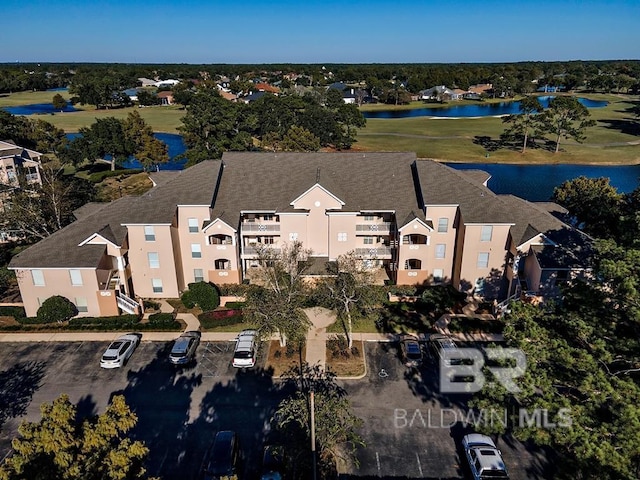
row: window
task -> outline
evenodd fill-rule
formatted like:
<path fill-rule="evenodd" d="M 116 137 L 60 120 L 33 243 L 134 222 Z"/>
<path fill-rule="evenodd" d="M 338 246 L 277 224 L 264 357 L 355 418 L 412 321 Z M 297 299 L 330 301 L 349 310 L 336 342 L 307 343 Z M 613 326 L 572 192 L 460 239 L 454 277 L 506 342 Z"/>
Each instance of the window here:
<path fill-rule="evenodd" d="M 265 214 L 263 218 L 265 222 L 266 221 L 273 221 L 274 217 L 272 214 Z"/>
<path fill-rule="evenodd" d="M 199 230 L 199 226 L 198 219 L 196 218 L 189 218 L 188 221 L 188 229 L 189 233 L 197 233 Z"/>
<path fill-rule="evenodd" d="M 364 221 L 374 221 L 374 219 L 375 217 L 371 215 L 367 215 L 365 216 L 364 217 Z"/>
<path fill-rule="evenodd" d="M 200 244 L 191 244 L 191 254 L 192 258 L 200 258 L 202 257 L 201 246 Z"/>
<path fill-rule="evenodd" d="M 444 276 L 444 272 L 443 269 L 434 269 L 433 272 L 433 277 L 434 281 L 438 282 L 442 281 Z"/>
<path fill-rule="evenodd" d="M 445 258 L 446 250 L 446 244 L 437 244 L 436 247 L 435 253 L 435 257 L 438 259 L 443 259 Z"/>
<path fill-rule="evenodd" d="M 345 232 L 339 232 L 337 236 L 337 240 L 340 242 L 346 242 L 347 240 L 347 233 Z"/>
<path fill-rule="evenodd" d="M 84 297 L 76 297 L 75 300 L 75 304 L 78 311 L 79 312 L 88 312 L 88 308 L 87 299 Z"/>
<path fill-rule="evenodd" d="M 486 225 L 482 227 L 481 235 L 481 239 L 480 240 L 484 242 L 489 241 L 491 241 L 492 237 L 492 229 L 493 229 L 492 225 Z"/>
<path fill-rule="evenodd" d="M 194 282 L 200 282 L 204 281 L 204 276 L 203 269 L 194 269 Z"/>
<path fill-rule="evenodd" d="M 144 229 L 145 241 L 155 241 L 155 234 L 154 227 L 152 226 L 145 226 Z"/>
<path fill-rule="evenodd" d="M 363 242 L 366 245 L 372 245 L 374 242 L 374 238 L 372 237 L 364 237 Z"/>
<path fill-rule="evenodd" d="M 77 269 L 70 269 L 69 272 L 72 286 L 81 286 L 83 285 L 83 281 L 81 273 L 81 271 Z"/>
<path fill-rule="evenodd" d="M 159 255 L 157 252 L 148 252 L 148 258 L 149 268 L 155 269 L 160 268 Z"/>
<path fill-rule="evenodd" d="M 152 280 L 152 284 L 153 292 L 156 293 L 162 293 L 163 291 L 162 279 L 153 278 Z"/>
<path fill-rule="evenodd" d="M 480 268 L 487 268 L 489 263 L 489 253 L 487 252 L 480 252 L 479 254 L 478 252 L 477 263 L 477 267 Z"/>
<path fill-rule="evenodd" d="M 34 287 L 35 286 L 45 286 L 45 282 L 44 278 L 43 271 L 38 269 L 39 270 L 31 270 L 32 278 Z"/>
<path fill-rule="evenodd" d="M 448 218 L 439 218 L 438 223 L 438 230 L 437 228 L 438 233 L 446 233 L 448 230 Z"/>
<path fill-rule="evenodd" d="M 265 245 L 271 245 L 275 244 L 275 238 L 273 237 L 263 237 L 262 242 Z"/>
<path fill-rule="evenodd" d="M 297 241 L 298 237 L 298 233 L 296 232 L 292 232 L 290 233 L 289 234 L 289 241 Z"/>

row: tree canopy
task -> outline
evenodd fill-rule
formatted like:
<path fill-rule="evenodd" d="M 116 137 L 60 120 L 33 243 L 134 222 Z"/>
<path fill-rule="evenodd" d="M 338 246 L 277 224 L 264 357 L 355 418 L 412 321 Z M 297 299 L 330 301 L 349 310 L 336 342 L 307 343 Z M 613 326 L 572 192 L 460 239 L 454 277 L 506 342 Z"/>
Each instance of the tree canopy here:
<path fill-rule="evenodd" d="M 557 96 L 550 101 L 549 107 L 544 113 L 540 119 L 545 130 L 555 135 L 555 152 L 559 152 L 561 138 L 572 139 L 578 142 L 582 142 L 585 138 L 585 129 L 596 124 L 594 120 L 590 119 L 590 114 L 587 108 L 579 102 L 578 98 L 566 96 Z"/>
<path fill-rule="evenodd" d="M 62 395 L 51 403 L 46 403 L 41 406 L 42 419 L 38 422 L 25 422 L 19 428 L 20 436 L 12 441 L 13 453 L 0 468 L 0 480 L 124 480 L 146 478 L 144 464 L 149 449 L 142 442 L 129 439 L 126 434 L 137 424 L 137 417 L 126 404 L 123 395 L 114 396 L 111 403 L 103 414 L 81 421 L 77 421 L 77 409 L 69 400 L 68 395 Z"/>

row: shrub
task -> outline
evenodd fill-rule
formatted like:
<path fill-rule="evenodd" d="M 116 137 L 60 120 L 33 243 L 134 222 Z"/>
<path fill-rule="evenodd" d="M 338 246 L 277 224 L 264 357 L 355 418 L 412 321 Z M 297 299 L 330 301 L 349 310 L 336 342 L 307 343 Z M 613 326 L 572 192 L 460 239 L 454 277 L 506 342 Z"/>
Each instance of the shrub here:
<path fill-rule="evenodd" d="M 24 307 L 2 306 L 0 309 L 0 316 L 12 317 L 17 320 L 21 319 L 26 317 L 26 313 Z"/>
<path fill-rule="evenodd" d="M 226 309 L 228 310 L 219 310 L 204 312 L 198 316 L 200 323 L 203 328 L 213 328 L 223 326 L 235 325 L 243 322 L 242 310 Z"/>
<path fill-rule="evenodd" d="M 222 296 L 246 296 L 247 293 L 253 286 L 245 284 L 220 284 L 222 285 L 215 285 Z"/>
<path fill-rule="evenodd" d="M 161 307 L 160 303 L 152 300 L 144 300 L 143 303 L 144 308 L 147 309 L 159 310 Z"/>
<path fill-rule="evenodd" d="M 68 320 L 78 314 L 78 311 L 75 305 L 68 299 L 62 296 L 52 296 L 44 301 L 37 312 L 37 318 L 44 323 L 60 323 Z"/>
<path fill-rule="evenodd" d="M 207 282 L 197 282 L 188 284 L 189 290 L 183 293 L 181 299 L 184 305 L 188 308 L 192 308 L 197 305 L 204 311 L 211 311 L 218 307 L 220 303 L 218 293 L 215 287 L 211 284 Z"/>
<path fill-rule="evenodd" d="M 239 310 L 245 307 L 246 303 L 247 302 L 228 302 L 225 304 L 225 308 L 237 310 Z"/>
<path fill-rule="evenodd" d="M 175 323 L 180 323 L 175 321 L 174 314 L 168 313 L 156 313 L 149 316 L 149 324 L 159 326 L 168 325 L 172 325 Z"/>
<path fill-rule="evenodd" d="M 106 317 L 80 317 L 69 320 L 69 327 L 81 330 L 132 330 L 138 328 L 140 318 L 138 315 L 130 314 L 125 315 Z"/>
<path fill-rule="evenodd" d="M 124 170 L 117 170 L 113 171 L 109 170 L 98 172 L 93 173 L 89 175 L 88 179 L 94 183 L 98 183 L 107 178 L 119 176 L 127 176 L 140 173 L 144 170 L 141 169 L 128 169 Z"/>
<path fill-rule="evenodd" d="M 350 353 L 347 340 L 345 336 L 339 335 L 332 335 L 327 341 L 327 347 L 330 351 L 333 358 L 344 357 L 349 357 Z"/>

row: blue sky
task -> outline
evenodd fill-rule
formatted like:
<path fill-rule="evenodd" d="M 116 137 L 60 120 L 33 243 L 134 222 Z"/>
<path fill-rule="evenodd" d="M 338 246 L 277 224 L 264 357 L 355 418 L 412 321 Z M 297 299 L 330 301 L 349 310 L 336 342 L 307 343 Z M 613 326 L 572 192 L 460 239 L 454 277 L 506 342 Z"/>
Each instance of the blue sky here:
<path fill-rule="evenodd" d="M 152 1 L 132 0 L 85 1 L 45 0 L 2 0 L 1 12 L 6 25 L 0 32 L 0 62 L 95 62 L 176 63 L 285 63 L 505 62 L 534 60 L 609 59 L 640 59 L 640 0 L 546 0 L 404 1 L 379 0 L 349 1 L 281 0 L 277 1 L 161 0 Z"/>

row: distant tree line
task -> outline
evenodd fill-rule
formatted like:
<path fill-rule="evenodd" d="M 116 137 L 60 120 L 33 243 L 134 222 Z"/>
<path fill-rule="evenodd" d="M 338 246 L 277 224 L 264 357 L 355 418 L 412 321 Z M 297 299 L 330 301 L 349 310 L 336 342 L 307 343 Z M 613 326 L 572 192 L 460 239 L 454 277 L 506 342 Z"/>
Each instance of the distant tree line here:
<path fill-rule="evenodd" d="M 254 64 L 233 65 L 229 64 L 17 64 L 0 64 L 0 92 L 11 92 L 27 90 L 40 90 L 59 86 L 72 85 L 75 91 L 80 92 L 88 77 L 111 79 L 114 86 L 126 88 L 136 87 L 139 77 L 213 80 L 220 76 L 226 76 L 231 80 L 240 82 L 261 79 L 270 83 L 279 82 L 284 89 L 293 85 L 314 86 L 326 86 L 335 81 L 350 83 L 366 83 L 367 89 L 385 86 L 391 81 L 401 83 L 410 94 L 438 85 L 467 89 L 471 85 L 481 83 L 503 84 L 501 90 L 526 94 L 536 85 L 530 82 L 537 79 L 538 85 L 563 85 L 568 91 L 583 86 L 594 91 L 617 91 L 628 93 L 640 91 L 640 60 L 610 60 L 606 61 L 594 61 L 438 64 L 421 63 L 393 64 Z M 286 76 L 292 73 L 298 77 L 292 80 Z M 103 101 L 101 105 L 108 105 L 109 101 Z"/>

